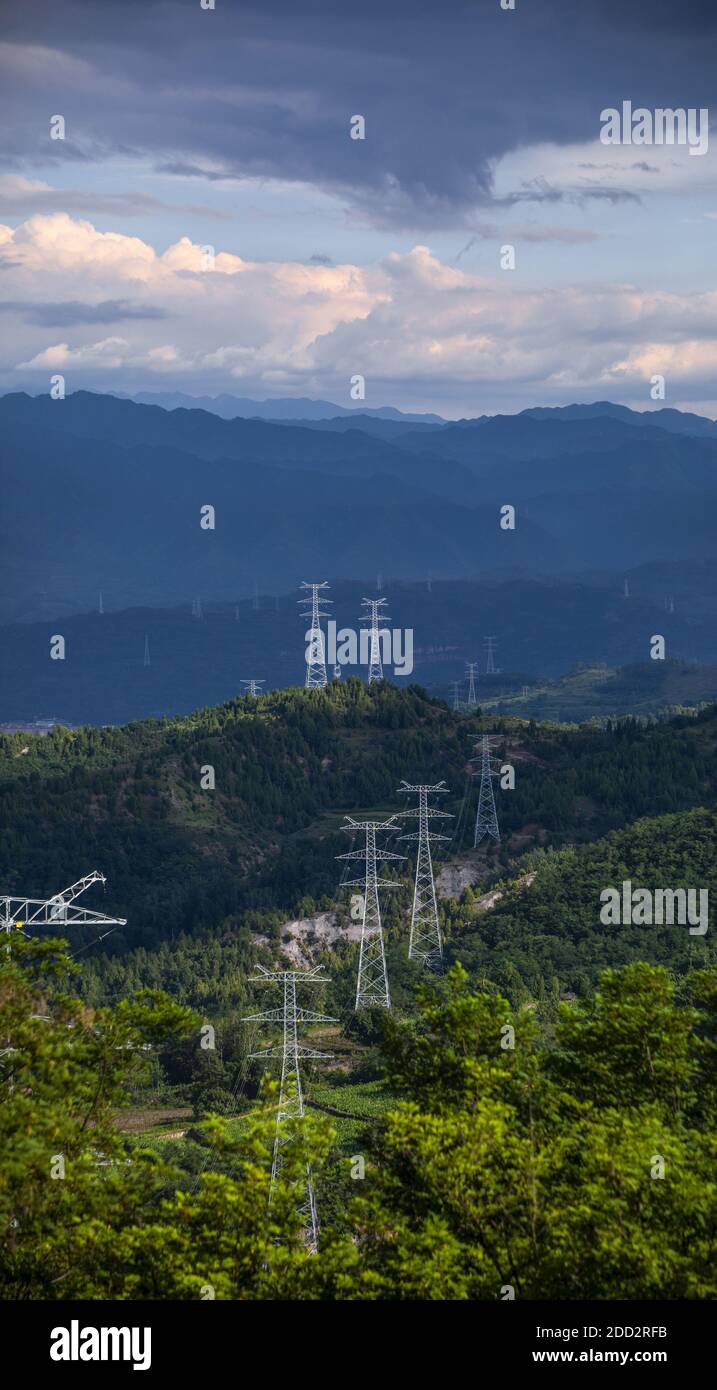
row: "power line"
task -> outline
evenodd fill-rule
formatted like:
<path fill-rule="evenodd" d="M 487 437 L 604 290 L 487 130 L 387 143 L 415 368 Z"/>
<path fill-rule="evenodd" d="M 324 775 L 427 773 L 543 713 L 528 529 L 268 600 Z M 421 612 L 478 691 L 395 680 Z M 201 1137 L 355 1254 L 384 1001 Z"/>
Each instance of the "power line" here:
<path fill-rule="evenodd" d="M 388 613 L 384 611 L 387 603 L 386 599 L 372 599 L 364 598 L 361 603 L 368 611 L 362 615 L 362 621 L 369 623 L 370 642 L 368 670 L 368 685 L 383 679 L 383 671 L 380 638 L 379 621 L 388 619 Z"/>
<path fill-rule="evenodd" d="M 478 676 L 478 662 L 468 662 L 466 665 L 466 672 L 468 679 L 468 685 L 467 708 L 474 710 L 477 704 L 476 688 L 475 684 Z"/>
<path fill-rule="evenodd" d="M 14 929 L 29 935 L 24 929 L 29 926 L 92 925 L 124 926 L 127 920 L 103 914 L 91 909 L 74 906 L 75 900 L 95 882 L 106 883 L 106 877 L 95 870 L 49 899 L 40 899 L 0 895 L 0 932 L 8 933 Z"/>
<path fill-rule="evenodd" d="M 377 877 L 380 863 L 389 860 L 402 860 L 406 857 L 376 848 L 376 832 L 392 831 L 400 828 L 393 816 L 386 822 L 357 822 L 347 815 L 347 824 L 340 828 L 351 832 L 362 831 L 365 835 L 365 847 L 336 857 L 341 860 L 365 860 L 365 876 L 360 879 L 347 881 L 345 886 L 357 886 L 363 888 L 362 915 L 362 926 L 355 1006 L 356 1010 L 366 1007 L 391 1007 L 380 910 L 379 888 L 398 887 L 398 883 Z"/>
<path fill-rule="evenodd" d="M 418 817 L 418 832 L 400 836 L 401 840 L 417 842 L 417 858 L 408 957 L 421 960 L 429 969 L 439 970 L 442 962 L 442 943 L 436 898 L 431 849 L 431 842 L 450 840 L 450 836 L 430 833 L 430 819 L 452 818 L 451 813 L 446 813 L 428 806 L 429 795 L 446 795 L 448 790 L 444 782 L 433 785 L 410 785 L 403 781 L 399 790 L 408 794 L 418 794 L 419 803 L 417 808 L 406 809 L 401 815 Z"/>
<path fill-rule="evenodd" d="M 495 803 L 492 779 L 497 773 L 492 764 L 491 751 L 491 739 L 485 734 L 480 741 L 481 780 L 474 836 L 474 849 L 487 834 L 497 842 L 501 841 Z M 479 761 L 476 757 L 470 761 Z"/>
<path fill-rule="evenodd" d="M 282 1057 L 280 1092 L 273 1155 L 269 1205 L 285 1164 L 284 1149 L 294 1134 L 296 1120 L 303 1118 L 305 1111 L 299 1063 L 302 1058 L 328 1058 L 332 1055 L 298 1044 L 298 1025 L 334 1022 L 338 1020 L 297 1007 L 296 996 L 297 982 L 303 984 L 328 983 L 320 965 L 307 972 L 289 971 L 269 971 L 258 965 L 259 975 L 250 977 L 253 982 L 263 984 L 280 984 L 283 988 L 283 1007 L 248 1016 L 243 1021 L 281 1023 L 283 1030 L 282 1044 L 251 1055 L 256 1058 Z M 317 1253 L 319 1229 L 311 1170 L 307 1163 L 298 1205 L 301 1222 L 302 1243 L 309 1254 Z"/>
<path fill-rule="evenodd" d="M 319 583 L 304 581 L 300 587 L 308 592 L 298 602 L 303 605 L 308 605 L 301 614 L 303 621 L 310 620 L 306 653 L 306 666 L 305 689 L 324 688 L 327 684 L 324 638 L 321 626 L 321 619 L 330 617 L 329 613 L 323 610 L 323 606 L 332 602 L 325 597 L 323 591 L 329 589 L 328 583 L 324 581 Z"/>

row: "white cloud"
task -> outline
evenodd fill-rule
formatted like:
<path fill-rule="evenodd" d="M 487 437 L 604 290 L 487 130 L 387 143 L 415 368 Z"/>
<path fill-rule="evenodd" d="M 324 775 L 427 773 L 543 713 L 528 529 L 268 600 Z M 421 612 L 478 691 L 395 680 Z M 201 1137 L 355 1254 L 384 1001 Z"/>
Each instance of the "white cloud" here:
<path fill-rule="evenodd" d="M 424 245 L 367 266 L 248 261 L 217 246 L 213 269 L 203 270 L 203 248 L 185 236 L 161 253 L 139 238 L 98 230 L 89 222 L 57 214 L 33 217 L 16 230 L 0 226 L 0 256 L 6 300 L 12 303 L 112 302 L 152 304 L 161 316 L 120 322 L 117 336 L 98 338 L 96 326 L 75 321 L 50 340 L 48 329 L 17 314 L 10 336 L 14 354 L 2 373 L 5 387 L 29 384 L 56 369 L 68 374 L 68 389 L 95 384 L 115 390 L 150 389 L 153 381 L 193 391 L 291 392 L 347 398 L 349 378 L 359 372 L 367 378 L 369 403 L 394 402 L 469 413 L 480 400 L 489 409 L 613 394 L 621 399 L 648 400 L 650 375 L 658 372 L 679 383 L 683 399 L 710 399 L 717 352 L 717 294 L 642 290 L 630 284 L 524 289 L 508 271 L 481 277 L 442 262 Z"/>

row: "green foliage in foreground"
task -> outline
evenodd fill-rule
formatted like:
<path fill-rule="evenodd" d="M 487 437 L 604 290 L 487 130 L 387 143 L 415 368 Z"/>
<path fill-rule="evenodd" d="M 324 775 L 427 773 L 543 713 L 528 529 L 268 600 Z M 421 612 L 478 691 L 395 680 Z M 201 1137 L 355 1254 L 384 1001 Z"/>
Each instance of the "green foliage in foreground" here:
<path fill-rule="evenodd" d="M 3 1039 L 0 1190 L 0 1291 L 4 1298 L 500 1299 L 510 1284 L 517 1298 L 714 1298 L 717 1294 L 717 970 L 689 975 L 680 998 L 666 970 L 638 962 L 604 974 L 596 997 L 563 1007 L 550 1049 L 540 1038 L 531 1009 L 512 1015 L 505 999 L 472 992 L 463 968 L 421 991 L 417 1017 L 388 1019 L 384 1047 L 388 1083 L 403 1099 L 372 1125 L 364 1181 L 351 1181 L 347 1161 L 344 1189 L 355 1194 L 341 1225 L 324 1221 L 319 1257 L 303 1255 L 295 1207 L 307 1161 L 312 1164 L 320 1191 L 333 1140 L 331 1119 L 310 1113 L 287 1145 L 286 1176 L 268 1213 L 268 1165 L 274 1124 L 272 1104 L 259 1103 L 233 1139 L 219 1120 L 209 1121 L 209 1136 L 232 1162 L 234 1176 L 209 1171 L 192 1191 L 175 1191 L 166 1164 L 150 1149 L 126 1146 L 110 1117 L 144 1059 L 142 1044 L 192 1032 L 198 1020 L 156 993 L 107 1011 L 84 1008 L 60 993 L 66 963 L 55 945 L 20 944 L 0 962 L 0 1035 Z M 64 1178 L 51 1176 L 59 1154 L 64 1156 Z"/>

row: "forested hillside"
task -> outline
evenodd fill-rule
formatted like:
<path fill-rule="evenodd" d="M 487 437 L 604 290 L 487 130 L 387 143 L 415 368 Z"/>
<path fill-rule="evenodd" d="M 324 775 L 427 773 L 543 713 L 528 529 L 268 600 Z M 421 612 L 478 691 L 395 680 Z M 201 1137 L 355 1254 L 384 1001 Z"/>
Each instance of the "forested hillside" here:
<path fill-rule="evenodd" d="M 345 903 L 336 856 L 350 846 L 340 827 L 344 813 L 400 814 L 406 804 L 397 791 L 402 778 L 447 782 L 452 839 L 442 851 L 447 861 L 473 865 L 475 887 L 440 904 L 449 951 L 514 995 L 519 981 L 535 998 L 554 990 L 581 988 L 603 966 L 642 957 L 681 966 L 709 948 L 682 929 L 606 931 L 599 926 L 596 894 L 615 878 L 643 876 L 650 885 L 710 884 L 715 840 L 712 811 L 717 793 L 717 714 L 713 708 L 666 723 L 618 721 L 608 726 L 572 729 L 520 720 L 457 715 L 416 687 L 406 691 L 351 681 L 319 691 L 290 690 L 252 700 L 244 697 L 175 721 L 148 721 L 118 729 L 56 730 L 45 738 L 16 735 L 2 739 L 0 801 L 8 830 L 1 850 L 3 891 L 40 896 L 56 892 L 95 866 L 108 876 L 107 892 L 95 904 L 129 919 L 96 951 L 94 930 L 73 930 L 73 946 L 83 951 L 97 987 L 121 988 L 121 959 L 140 946 L 165 951 L 166 978 L 156 978 L 160 958 L 139 978 L 136 956 L 128 958 L 126 981 L 164 983 L 183 974 L 182 955 L 218 933 L 227 948 L 252 933 L 276 945 L 281 921 Z M 472 851 L 477 789 L 471 762 L 476 737 L 492 730 L 497 763 L 515 767 L 515 789 L 497 791 L 502 843 L 498 851 Z M 400 950 L 410 910 L 411 858 L 399 870 L 404 887 L 384 903 L 390 949 Z M 521 878 L 529 869 L 538 875 L 528 890 L 515 887 L 486 914 L 474 920 L 475 902 L 490 885 Z M 219 990 L 221 964 L 205 953 L 204 988 Z M 208 768 L 214 768 L 214 789 L 201 787 Z"/>

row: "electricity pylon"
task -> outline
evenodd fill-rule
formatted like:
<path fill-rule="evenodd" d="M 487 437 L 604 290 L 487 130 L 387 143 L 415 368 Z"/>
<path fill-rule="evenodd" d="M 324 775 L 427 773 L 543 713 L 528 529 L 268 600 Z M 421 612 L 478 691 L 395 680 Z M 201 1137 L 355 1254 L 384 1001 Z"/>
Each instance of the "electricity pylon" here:
<path fill-rule="evenodd" d="M 252 680 L 246 680 L 242 679 L 241 684 L 242 684 L 248 687 L 244 692 L 244 696 L 250 696 L 254 698 L 258 697 L 262 692 L 260 687 L 264 683 L 264 679 L 260 680 L 250 679 Z"/>
<path fill-rule="evenodd" d="M 192 600 L 192 616 L 200 620 L 203 619 L 202 602 L 200 597 L 197 597 Z"/>
<path fill-rule="evenodd" d="M 148 635 L 145 634 L 144 655 L 144 659 L 143 663 L 145 667 L 149 667 L 151 665 L 150 658 L 149 644 L 148 639 Z"/>
<path fill-rule="evenodd" d="M 99 591 L 99 600 L 98 611 L 100 615 L 104 615 L 104 610 L 103 595 L 102 591 Z"/>
<path fill-rule="evenodd" d="M 306 666 L 305 689 L 322 688 L 327 685 L 324 640 L 320 622 L 321 618 L 330 618 L 329 612 L 323 611 L 323 605 L 332 603 L 322 593 L 329 588 L 327 581 L 319 583 L 302 582 L 301 588 L 307 590 L 307 595 L 298 601 L 301 605 L 308 605 L 300 615 L 305 622 L 309 617 L 311 624 L 308 635 L 308 646 L 306 650 Z"/>
<path fill-rule="evenodd" d="M 112 927 L 126 925 L 126 919 L 117 918 L 83 907 L 74 906 L 75 900 L 95 882 L 107 883 L 105 876 L 95 870 L 61 892 L 48 899 L 38 899 L 23 897 L 0 896 L 0 932 L 8 933 L 15 929 L 23 931 L 25 935 L 30 935 L 23 928 L 39 926 L 60 926 L 107 925 Z"/>
<path fill-rule="evenodd" d="M 474 837 L 474 848 L 478 846 L 486 834 L 499 843 L 500 837 L 492 780 L 497 773 L 492 764 L 491 753 L 491 744 L 489 736 L 483 735 L 481 742 L 481 779 Z M 476 757 L 470 761 L 479 761 Z"/>
<path fill-rule="evenodd" d="M 470 709 L 475 709 L 477 705 L 477 700 L 475 682 L 478 675 L 478 662 L 468 662 L 466 665 L 466 671 L 468 679 L 468 688 L 467 707 Z"/>
<path fill-rule="evenodd" d="M 450 684 L 453 692 L 453 698 L 452 707 L 454 712 L 459 712 L 463 707 L 463 702 L 461 696 L 461 692 L 462 682 L 455 681 Z"/>
<path fill-rule="evenodd" d="M 368 611 L 362 615 L 362 621 L 369 622 L 370 638 L 368 681 L 368 685 L 383 679 L 383 673 L 380 638 L 379 622 L 383 619 L 388 619 L 388 615 L 384 610 L 387 601 L 383 599 L 372 599 L 364 598 L 361 603 Z"/>
<path fill-rule="evenodd" d="M 365 848 L 337 856 L 338 859 L 351 861 L 365 859 L 365 876 L 360 879 L 347 881 L 344 886 L 357 886 L 363 889 L 362 926 L 355 1006 L 356 1010 L 366 1007 L 391 1007 L 380 912 L 379 888 L 401 886 L 394 881 L 378 878 L 378 867 L 381 862 L 389 860 L 402 860 L 406 857 L 376 848 L 376 831 L 400 829 L 394 817 L 385 822 L 357 822 L 347 815 L 347 824 L 340 828 L 352 832 L 365 831 Z"/>
<path fill-rule="evenodd" d="M 486 646 L 486 674 L 497 674 L 494 659 L 494 645 L 496 641 L 495 636 L 488 636 L 483 639 Z"/>
<path fill-rule="evenodd" d="M 294 1121 L 303 1118 L 305 1111 L 300 1072 L 300 1058 L 331 1058 L 331 1054 L 298 1044 L 297 1024 L 334 1023 L 338 1020 L 296 1006 L 296 984 L 319 984 L 328 982 L 318 965 L 309 971 L 270 971 L 259 965 L 260 974 L 249 978 L 257 984 L 278 983 L 283 986 L 283 1007 L 248 1016 L 243 1021 L 281 1023 L 283 1028 L 282 1044 L 250 1055 L 256 1058 L 282 1058 L 280 1091 L 274 1144 L 269 1201 L 270 1205 L 284 1166 L 284 1149 L 295 1133 Z M 317 1254 L 319 1229 L 311 1170 L 308 1163 L 298 1202 L 298 1209 L 301 1219 L 301 1240 L 308 1253 Z"/>
<path fill-rule="evenodd" d="M 430 832 L 429 823 L 432 818 L 452 818 L 450 814 L 428 806 L 428 795 L 446 794 L 448 790 L 444 782 L 433 785 L 410 785 L 403 781 L 398 791 L 406 793 L 419 793 L 419 806 L 402 812 L 404 816 L 418 817 L 418 832 L 400 836 L 401 840 L 418 842 L 417 858 L 408 957 L 421 960 L 429 969 L 439 970 L 442 962 L 442 944 L 436 898 L 430 842 L 450 840 L 450 837 Z"/>

